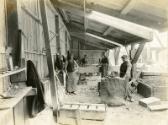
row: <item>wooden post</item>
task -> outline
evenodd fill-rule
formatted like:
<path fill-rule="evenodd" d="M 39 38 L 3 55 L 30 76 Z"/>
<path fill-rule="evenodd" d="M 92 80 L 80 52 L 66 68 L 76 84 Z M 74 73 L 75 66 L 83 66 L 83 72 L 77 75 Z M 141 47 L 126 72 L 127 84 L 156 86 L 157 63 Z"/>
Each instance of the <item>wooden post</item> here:
<path fill-rule="evenodd" d="M 129 53 L 130 49 L 128 45 L 125 46 L 125 50 L 126 52 L 128 57 L 130 57 L 130 55 L 129 54 L 131 53 Z"/>
<path fill-rule="evenodd" d="M 137 63 L 138 60 L 142 52 L 145 45 L 145 42 L 144 42 L 140 44 L 135 54 L 134 58 L 133 58 L 131 63 L 133 64 Z"/>
<path fill-rule="evenodd" d="M 80 41 L 78 39 L 78 58 L 80 58 Z"/>
<path fill-rule="evenodd" d="M 144 42 L 140 44 L 131 62 L 132 64 L 131 74 L 132 78 L 135 78 L 136 76 L 136 64 L 142 52 L 145 45 L 145 42 Z M 133 46 L 133 48 L 134 48 L 134 47 Z"/>
<path fill-rule="evenodd" d="M 132 44 L 131 45 L 130 58 L 131 61 L 134 57 L 136 51 L 135 50 L 135 43 L 134 43 Z"/>
<path fill-rule="evenodd" d="M 119 65 L 118 64 L 119 59 L 120 47 L 119 47 L 115 49 L 114 54 L 115 61 L 115 65 Z"/>
<path fill-rule="evenodd" d="M 60 33 L 59 28 L 59 16 L 57 14 L 55 17 L 55 24 L 57 37 L 56 38 L 57 46 L 57 50 L 59 54 L 61 54 L 61 50 L 60 39 L 60 35 L 59 31 Z"/>
<path fill-rule="evenodd" d="M 58 105 L 57 88 L 56 81 L 54 73 L 54 67 L 52 61 L 52 56 L 50 46 L 49 34 L 48 29 L 47 20 L 45 8 L 45 4 L 44 0 L 40 0 L 40 9 L 42 21 L 42 25 L 44 33 L 45 45 L 46 48 L 47 62 L 49 72 L 50 84 L 51 92 L 52 100 L 53 110 L 53 114 L 56 115 L 56 119 L 57 119 Z"/>

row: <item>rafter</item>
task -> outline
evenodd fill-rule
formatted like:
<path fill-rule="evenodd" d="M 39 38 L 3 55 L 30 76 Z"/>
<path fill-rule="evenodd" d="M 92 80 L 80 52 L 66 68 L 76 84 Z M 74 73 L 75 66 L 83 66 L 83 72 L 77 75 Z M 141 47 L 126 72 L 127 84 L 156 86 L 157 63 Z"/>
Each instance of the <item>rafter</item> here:
<path fill-rule="evenodd" d="M 137 18 L 135 18 L 130 14 L 128 14 L 137 4 L 140 1 L 138 0 L 134 0 L 136 1 L 135 4 L 131 2 L 127 1 L 129 2 L 124 6 L 122 11 L 117 11 L 113 9 L 107 8 L 109 7 L 102 6 L 102 4 L 94 4 L 87 2 L 87 7 L 86 11 L 88 12 L 92 10 L 94 10 L 103 13 L 120 18 L 136 23 L 150 27 L 154 28 L 155 29 L 159 29 L 161 31 L 166 31 L 168 25 L 163 23 L 164 24 L 160 24 L 156 21 L 159 20 L 161 20 L 158 22 L 162 22 L 164 21 L 163 19 L 159 19 L 157 15 L 155 15 L 156 18 L 152 17 L 154 16 L 149 16 L 146 14 L 145 14 L 146 16 L 142 15 L 144 20 L 139 20 L 139 14 Z M 76 15 L 83 16 L 83 6 L 78 4 L 76 4 L 70 1 L 64 0 L 50 0 L 53 2 L 54 6 L 59 8 L 63 8 L 69 11 L 74 13 Z M 126 15 L 127 13 L 127 16 L 124 15 Z M 56 2 L 57 1 L 59 2 Z"/>
<path fill-rule="evenodd" d="M 67 2 L 63 1 L 55 0 L 51 0 L 54 5 L 55 8 L 58 8 L 66 10 L 72 10 L 70 11 L 77 13 L 75 14 L 83 16 L 84 15 L 83 11 L 83 7 L 76 5 L 72 3 L 65 1 Z"/>
<path fill-rule="evenodd" d="M 111 49 L 115 47 L 114 45 L 107 43 L 106 43 L 102 41 L 101 43 L 101 40 L 96 40 L 98 41 L 92 40 L 91 40 L 88 38 L 86 38 L 84 33 L 76 32 L 70 32 L 71 36 L 81 39 L 85 40 L 87 42 L 94 43 L 92 44 L 99 45 L 101 47 L 106 47 L 107 50 L 107 48 Z"/>
<path fill-rule="evenodd" d="M 65 10 L 61 9 L 60 11 L 63 17 L 67 24 L 68 23 L 70 22 L 68 15 L 67 15 Z"/>
<path fill-rule="evenodd" d="M 68 28 L 70 32 L 75 32 L 78 33 L 76 32 L 80 33 L 84 33 L 83 25 L 78 22 L 74 22 L 76 23 L 70 23 L 72 24 L 68 25 Z M 102 36 L 102 34 L 96 31 L 95 31 L 88 29 L 87 28 L 86 32 L 92 34 L 103 38 L 111 41 L 115 41 L 117 43 L 121 43 L 119 44 L 123 43 L 123 44 L 125 43 L 121 40 L 114 38 L 113 38 L 110 36 Z"/>
<path fill-rule="evenodd" d="M 129 0 L 129 1 L 124 7 L 121 12 L 122 15 L 126 15 L 135 7 L 137 0 Z"/>
<path fill-rule="evenodd" d="M 151 41 L 153 38 L 153 31 L 150 29 L 140 25 L 130 22 L 126 21 L 122 19 L 116 18 L 117 17 L 109 16 L 109 15 L 94 11 L 91 12 L 91 13 L 87 15 L 87 18 L 94 21 L 101 23 L 108 26 L 113 27 L 117 29 L 128 33 L 139 37 L 144 39 L 148 41 Z"/>
<path fill-rule="evenodd" d="M 103 36 L 109 35 L 108 34 L 114 29 L 112 27 L 109 27 L 104 31 Z"/>
<path fill-rule="evenodd" d="M 84 29 L 87 30 L 89 23 L 89 21 L 86 17 L 84 25 Z"/>
<path fill-rule="evenodd" d="M 81 43 L 91 46 L 95 47 L 102 50 L 106 50 L 108 48 L 106 47 L 105 47 L 99 44 L 90 42 L 86 41 L 88 42 L 81 42 Z"/>
<path fill-rule="evenodd" d="M 117 46 L 122 47 L 123 45 L 113 41 L 106 39 L 96 35 L 89 33 L 84 33 L 87 35 L 92 37 L 106 42 Z"/>

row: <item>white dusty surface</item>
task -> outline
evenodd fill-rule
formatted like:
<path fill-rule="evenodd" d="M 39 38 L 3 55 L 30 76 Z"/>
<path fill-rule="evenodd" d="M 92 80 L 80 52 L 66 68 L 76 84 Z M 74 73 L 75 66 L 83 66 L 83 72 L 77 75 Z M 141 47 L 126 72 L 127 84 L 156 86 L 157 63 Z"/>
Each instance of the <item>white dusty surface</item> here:
<path fill-rule="evenodd" d="M 106 125 L 168 125 L 168 111 L 151 112 L 146 108 L 143 107 L 138 104 L 138 100 L 142 98 L 142 97 L 138 95 L 134 95 L 135 102 L 131 103 L 129 102 L 125 102 L 126 105 L 125 106 L 117 107 L 108 107 L 106 115 L 105 124 Z M 98 95 L 97 88 L 97 84 L 100 79 L 99 78 L 94 76 L 95 77 L 86 78 L 89 80 L 88 81 L 87 85 L 79 85 L 78 88 L 77 95 L 66 95 L 64 101 L 65 102 L 69 102 L 92 103 L 100 103 L 100 99 Z M 48 108 L 39 114 L 38 117 L 35 118 L 30 120 L 30 121 L 32 124 L 29 125 L 56 125 L 52 116 L 52 111 Z M 163 102 L 166 103 L 168 102 Z"/>
<path fill-rule="evenodd" d="M 29 119 L 26 121 L 26 125 L 57 125 L 53 116 L 53 113 L 51 109 L 49 108 L 47 108 L 41 112 L 34 118 Z"/>
<path fill-rule="evenodd" d="M 149 111 L 148 109 L 143 107 L 138 104 L 138 100 L 142 98 L 141 96 L 135 94 L 134 96 L 135 102 L 131 103 L 132 102 L 125 102 L 126 105 L 125 106 L 117 107 L 108 107 L 105 121 L 105 125 L 168 125 L 168 111 L 164 111 L 154 112 Z M 88 81 L 87 85 L 79 85 L 78 88 L 77 95 L 66 95 L 65 100 L 67 102 L 94 103 L 99 103 L 101 102 L 97 91 L 97 85 L 98 81 L 100 81 L 99 77 L 95 77 L 95 76 L 93 77 L 87 77 Z M 163 102 L 166 103 L 168 102 Z"/>

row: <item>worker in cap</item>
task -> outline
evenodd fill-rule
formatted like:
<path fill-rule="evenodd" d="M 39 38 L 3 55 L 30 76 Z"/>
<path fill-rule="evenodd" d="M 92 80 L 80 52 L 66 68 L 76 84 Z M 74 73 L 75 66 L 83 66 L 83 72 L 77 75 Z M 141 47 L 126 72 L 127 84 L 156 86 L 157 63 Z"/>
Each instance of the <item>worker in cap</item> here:
<path fill-rule="evenodd" d="M 125 98 L 126 100 L 129 99 L 129 101 L 133 102 L 132 94 L 130 90 L 129 83 L 129 82 L 131 78 L 131 70 L 132 66 L 127 55 L 124 55 L 121 57 L 123 62 L 120 67 L 120 77 L 125 79 L 126 83 L 126 89 Z"/>
<path fill-rule="evenodd" d="M 127 78 L 125 77 L 130 78 L 131 76 L 131 68 L 132 66 L 129 60 L 127 55 L 124 55 L 121 57 L 123 62 L 120 67 L 120 77 L 123 78 Z"/>
<path fill-rule="evenodd" d="M 101 76 L 104 77 L 108 75 L 108 69 L 109 61 L 107 57 L 105 52 L 102 53 L 102 58 L 100 63 L 101 65 Z"/>

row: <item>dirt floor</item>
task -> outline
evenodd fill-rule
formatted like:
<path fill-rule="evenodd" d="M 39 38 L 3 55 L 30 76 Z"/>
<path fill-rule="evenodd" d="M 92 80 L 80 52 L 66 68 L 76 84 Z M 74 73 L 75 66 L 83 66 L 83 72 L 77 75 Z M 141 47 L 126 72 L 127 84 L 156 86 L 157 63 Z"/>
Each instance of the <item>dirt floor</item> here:
<path fill-rule="evenodd" d="M 100 81 L 101 81 L 101 77 L 99 76 L 94 76 L 90 77 L 86 77 L 87 81 L 86 79 L 87 83 L 83 85 L 78 85 L 77 88 L 76 95 L 67 95 L 67 93 L 64 99 L 64 102 L 68 103 L 71 102 L 76 103 L 74 102 L 85 103 L 93 103 L 98 104 L 96 103 L 101 103 L 100 97 L 98 95 L 97 83 Z"/>
<path fill-rule="evenodd" d="M 143 107 L 138 104 L 138 100 L 142 98 L 144 98 L 137 94 L 134 94 L 133 96 L 135 100 L 133 103 L 125 101 L 126 106 L 116 107 L 108 107 L 105 121 L 105 125 L 150 125 L 168 125 L 168 111 L 164 111 L 154 112 L 149 111 L 148 109 Z M 87 77 L 87 84 L 83 85 L 78 85 L 77 94 L 78 95 L 66 95 L 64 100 L 66 101 L 64 102 L 72 102 L 89 103 L 93 103 L 98 104 L 96 103 L 101 103 L 100 97 L 98 95 L 97 88 L 97 84 L 100 80 L 100 77 L 98 76 L 95 76 L 91 77 Z M 163 102 L 166 103 L 168 102 Z"/>
<path fill-rule="evenodd" d="M 117 107 L 108 107 L 107 110 L 105 122 L 105 125 L 150 125 L 168 125 L 168 111 L 164 111 L 154 112 L 149 111 L 148 109 L 143 107 L 138 104 L 138 100 L 142 98 L 140 95 L 134 94 L 134 96 L 135 102 L 131 103 L 132 102 L 125 102 L 125 106 Z M 87 77 L 87 84 L 82 85 L 78 85 L 77 90 L 77 95 L 65 95 L 64 102 L 71 102 L 90 103 L 94 103 L 96 104 L 101 103 L 100 97 L 98 95 L 97 88 L 97 84 L 100 80 L 100 77 L 98 76 L 94 76 L 92 77 Z M 29 120 L 29 125 L 34 125 L 38 124 L 43 125 L 56 125 L 56 124 L 52 115 L 52 112 L 50 108 L 46 108 L 44 111 L 39 114 L 36 118 Z M 163 102 L 166 103 L 168 102 Z"/>

